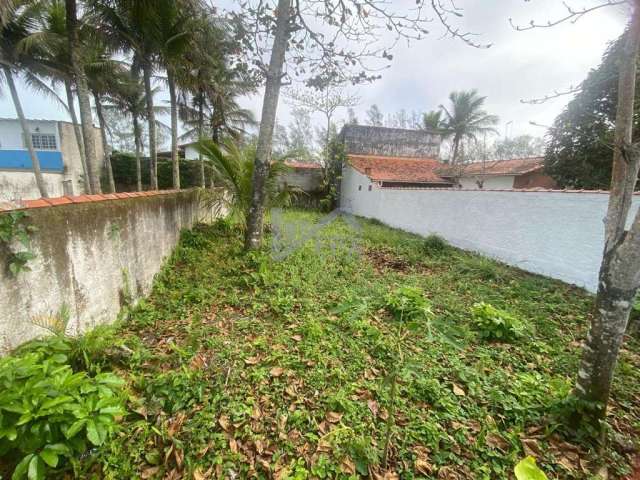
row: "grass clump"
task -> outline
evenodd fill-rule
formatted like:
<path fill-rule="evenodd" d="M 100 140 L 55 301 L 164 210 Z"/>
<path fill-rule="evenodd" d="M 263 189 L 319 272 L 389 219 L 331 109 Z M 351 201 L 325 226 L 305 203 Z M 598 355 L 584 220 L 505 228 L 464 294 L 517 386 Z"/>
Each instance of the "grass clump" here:
<path fill-rule="evenodd" d="M 435 234 L 431 234 L 424 239 L 422 247 L 424 253 L 431 257 L 436 256 L 440 256 L 448 254 L 453 250 L 449 243 L 441 237 Z"/>
<path fill-rule="evenodd" d="M 497 308 L 490 304 L 483 302 L 473 304 L 472 313 L 475 325 L 482 339 L 492 341 L 512 341 L 520 338 L 524 336 L 526 329 L 522 321 L 505 311 Z"/>

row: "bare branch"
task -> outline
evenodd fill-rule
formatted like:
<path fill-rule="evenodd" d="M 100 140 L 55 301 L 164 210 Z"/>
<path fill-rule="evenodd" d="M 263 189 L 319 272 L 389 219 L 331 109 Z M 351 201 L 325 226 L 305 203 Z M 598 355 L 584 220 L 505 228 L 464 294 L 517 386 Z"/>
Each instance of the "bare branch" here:
<path fill-rule="evenodd" d="M 452 0 L 450 0 L 451 7 L 448 8 L 443 5 L 443 0 L 431 0 L 431 5 L 439 20 L 446 30 L 447 34 L 454 38 L 458 38 L 459 39 L 471 47 L 483 49 L 490 48 L 493 44 L 483 44 L 473 41 L 471 37 L 478 35 L 470 32 L 461 32 L 458 27 L 453 27 L 448 18 L 448 14 L 452 14 L 456 16 L 463 16 L 460 12 L 461 9 L 456 6 Z"/>
<path fill-rule="evenodd" d="M 575 23 L 581 19 L 585 15 L 594 11 L 607 7 L 628 4 L 628 0 L 606 0 L 605 2 L 591 7 L 584 7 L 580 9 L 574 8 L 565 1 L 562 2 L 567 11 L 567 15 L 554 21 L 549 20 L 546 24 L 541 23 L 537 23 L 533 20 L 530 21 L 529 25 L 524 26 L 515 24 L 512 18 L 509 18 L 510 25 L 517 31 L 525 31 L 540 28 L 550 28 L 566 22 Z"/>
<path fill-rule="evenodd" d="M 550 100 L 565 96 L 574 94 L 579 92 L 582 90 L 582 86 L 571 86 L 566 90 L 562 91 L 554 90 L 553 94 L 548 94 L 544 96 L 539 98 L 527 99 L 521 99 L 519 103 L 525 104 L 529 104 L 536 105 L 543 104 Z"/>

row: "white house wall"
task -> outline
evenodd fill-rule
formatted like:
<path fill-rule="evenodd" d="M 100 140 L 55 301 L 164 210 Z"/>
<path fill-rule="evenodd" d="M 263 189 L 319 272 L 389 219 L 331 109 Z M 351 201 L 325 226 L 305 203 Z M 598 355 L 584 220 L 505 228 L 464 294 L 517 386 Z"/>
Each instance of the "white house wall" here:
<path fill-rule="evenodd" d="M 199 154 L 195 146 L 191 145 L 187 145 L 186 147 L 185 145 L 185 159 L 188 160 L 198 160 L 199 158 Z"/>
<path fill-rule="evenodd" d="M 374 185 L 370 192 L 365 186 L 365 177 L 347 166 L 344 171 L 341 208 L 346 212 L 365 217 L 378 219 L 388 225 L 421 235 L 438 234 L 455 246 L 490 256 L 528 271 L 559 279 L 595 291 L 604 242 L 603 225 L 609 195 L 596 193 L 530 192 L 513 191 L 509 192 L 426 189 L 422 190 L 378 188 Z M 635 214 L 640 203 L 640 197 L 635 197 L 630 218 Z M 363 184 L 363 190 L 357 191 L 357 184 Z"/>
<path fill-rule="evenodd" d="M 0 149 L 8 150 L 25 149 L 25 146 L 19 121 L 16 119 L 0 119 Z M 55 135 L 58 149 L 60 145 L 60 140 L 56 121 L 47 121 L 29 120 L 28 123 L 31 133 L 35 133 L 38 128 L 38 133 Z"/>

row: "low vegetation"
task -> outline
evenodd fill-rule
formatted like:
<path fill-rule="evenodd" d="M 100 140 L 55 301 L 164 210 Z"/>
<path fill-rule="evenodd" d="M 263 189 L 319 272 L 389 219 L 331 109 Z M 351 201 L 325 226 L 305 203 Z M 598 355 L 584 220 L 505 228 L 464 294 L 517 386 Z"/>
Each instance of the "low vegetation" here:
<path fill-rule="evenodd" d="M 472 479 L 514 478 L 516 464 L 519 478 L 542 478 L 535 465 L 553 479 L 587 479 L 601 464 L 609 465 L 609 478 L 622 478 L 629 473 L 640 423 L 640 402 L 635 391 L 640 379 L 637 340 L 629 338 L 621 355 L 610 410 L 607 446 L 599 451 L 586 431 L 572 432 L 565 426 L 565 414 L 576 406 L 567 400 L 579 360 L 581 340 L 586 333 L 593 299 L 581 290 L 448 247 L 426 247 L 424 239 L 364 221 L 358 233 L 340 219 L 318 231 L 313 229 L 317 214 L 292 212 L 283 216 L 290 223 L 278 239 L 314 237 L 281 261 L 274 261 L 268 251 L 243 253 L 241 232 L 227 222 L 186 232 L 170 260 L 158 277 L 151 296 L 124 314 L 120 322 L 69 343 L 71 350 L 61 357 L 39 354 L 52 340 L 31 344 L 6 363 L 41 355 L 38 365 L 58 359 L 62 373 L 70 369 L 92 388 L 107 378 L 113 399 L 126 397 L 125 412 L 108 411 L 118 423 L 115 432 L 95 437 L 86 422 L 77 435 L 86 445 L 82 455 L 61 456 L 57 462 L 38 444 L 19 455 L 38 455 L 55 478 L 74 473 L 83 478 L 288 478 L 393 478 Z M 23 458 L 1 450 L 9 473 Z M 56 425 L 77 411 L 65 409 L 63 418 L 52 418 Z M 51 441 L 70 446 L 64 434 Z M 110 387 L 115 378 L 122 378 L 127 385 Z M 1 418 L 9 415 L 0 400 Z M 387 433 L 389 439 L 385 469 L 384 461 Z"/>

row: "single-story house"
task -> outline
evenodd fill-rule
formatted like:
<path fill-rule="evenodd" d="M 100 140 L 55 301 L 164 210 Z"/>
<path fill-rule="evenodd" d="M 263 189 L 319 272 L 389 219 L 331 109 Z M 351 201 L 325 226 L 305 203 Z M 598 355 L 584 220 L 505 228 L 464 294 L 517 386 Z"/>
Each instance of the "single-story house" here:
<path fill-rule="evenodd" d="M 316 192 L 321 188 L 323 177 L 323 172 L 322 167 L 319 163 L 298 161 L 294 160 L 285 160 L 285 165 L 289 167 L 289 171 L 284 174 L 279 183 L 298 188 L 305 192 L 310 193 Z"/>
<path fill-rule="evenodd" d="M 82 163 L 72 123 L 61 121 L 38 119 L 29 119 L 27 123 L 32 142 L 39 160 L 48 193 L 51 197 L 84 193 L 83 172 Z M 30 155 L 27 149 L 23 132 L 19 120 L 14 118 L 0 118 L 0 200 L 22 200 L 40 198 L 36 182 Z M 95 128 L 95 143 L 98 159 L 103 157 L 103 151 L 99 128 Z"/>
<path fill-rule="evenodd" d="M 459 187 L 465 189 L 528 189 L 539 188 L 552 189 L 557 187 L 555 180 L 544 172 L 544 157 L 528 157 L 504 160 L 477 162 L 456 166 L 449 166 L 438 169 L 437 173 L 442 177 L 451 181 Z"/>

